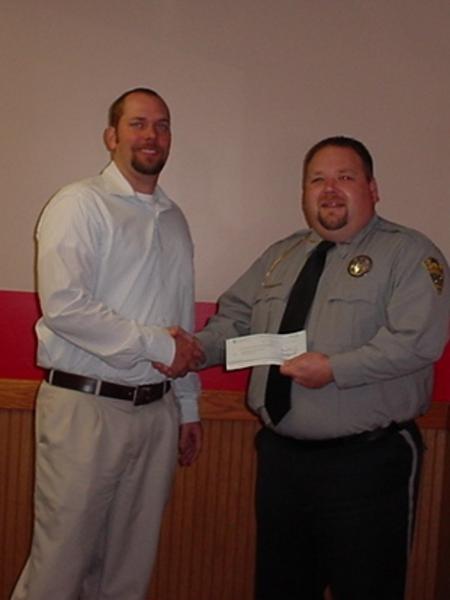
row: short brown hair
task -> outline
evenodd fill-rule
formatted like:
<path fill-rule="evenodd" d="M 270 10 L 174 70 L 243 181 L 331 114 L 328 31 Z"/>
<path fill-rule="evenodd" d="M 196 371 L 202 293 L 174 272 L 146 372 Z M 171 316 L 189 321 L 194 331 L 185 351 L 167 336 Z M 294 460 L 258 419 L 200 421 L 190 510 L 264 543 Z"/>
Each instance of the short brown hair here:
<path fill-rule="evenodd" d="M 120 95 L 111 105 L 108 111 L 108 126 L 116 128 L 121 117 L 123 113 L 123 108 L 126 98 L 130 95 L 134 93 L 142 93 L 153 97 L 157 97 L 166 107 L 169 113 L 169 110 L 166 103 L 160 95 L 155 91 L 149 88 L 139 87 L 127 91 Z"/>
<path fill-rule="evenodd" d="M 344 136 L 332 136 L 324 139 L 314 145 L 306 154 L 303 163 L 303 180 L 305 179 L 306 171 L 310 163 L 317 152 L 322 149 L 329 146 L 348 148 L 352 149 L 361 158 L 366 176 L 369 181 L 373 179 L 374 175 L 374 170 L 373 159 L 369 151 L 363 143 L 356 139 Z"/>

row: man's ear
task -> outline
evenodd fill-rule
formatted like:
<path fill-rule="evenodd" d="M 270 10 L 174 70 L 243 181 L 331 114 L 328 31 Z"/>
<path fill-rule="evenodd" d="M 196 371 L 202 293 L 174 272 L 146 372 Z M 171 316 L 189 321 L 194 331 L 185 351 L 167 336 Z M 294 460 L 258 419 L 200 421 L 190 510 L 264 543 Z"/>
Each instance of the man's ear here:
<path fill-rule="evenodd" d="M 116 130 L 113 126 L 109 126 L 104 130 L 103 139 L 103 140 L 107 149 L 111 152 L 115 150 L 117 143 L 117 139 Z"/>
<path fill-rule="evenodd" d="M 376 182 L 375 178 L 372 178 L 369 184 L 374 205 L 375 204 L 380 201 L 377 182 Z"/>

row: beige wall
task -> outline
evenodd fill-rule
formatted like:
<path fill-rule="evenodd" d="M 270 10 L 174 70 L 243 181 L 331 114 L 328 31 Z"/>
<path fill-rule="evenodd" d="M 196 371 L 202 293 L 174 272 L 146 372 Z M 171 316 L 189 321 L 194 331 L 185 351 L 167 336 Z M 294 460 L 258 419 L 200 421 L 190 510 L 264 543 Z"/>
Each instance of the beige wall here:
<path fill-rule="evenodd" d="M 0 151 L 2 201 L 0 224 L 0 289 L 33 290 L 33 227 L 43 203 L 60 185 L 97 172 L 107 160 L 101 141 L 105 110 L 112 99 L 131 86 L 147 85 L 158 89 L 173 108 L 174 142 L 172 157 L 160 182 L 188 215 L 196 245 L 198 300 L 213 300 L 267 244 L 303 224 L 298 207 L 299 164 L 306 149 L 321 137 L 342 132 L 363 139 L 374 153 L 383 202 L 378 207 L 385 216 L 425 231 L 450 258 L 448 168 L 450 152 L 450 35 L 450 3 L 443 0 L 235 0 L 90 0 L 21 0 L 3 3 L 0 15 L 0 57 L 2 130 Z"/>

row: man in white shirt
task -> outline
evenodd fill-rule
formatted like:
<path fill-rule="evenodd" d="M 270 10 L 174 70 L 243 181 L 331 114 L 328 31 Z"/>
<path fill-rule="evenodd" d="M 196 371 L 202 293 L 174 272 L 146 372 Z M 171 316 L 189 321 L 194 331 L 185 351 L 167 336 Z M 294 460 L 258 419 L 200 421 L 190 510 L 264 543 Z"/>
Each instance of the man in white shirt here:
<path fill-rule="evenodd" d="M 41 384 L 37 400 L 36 423 L 37 448 L 34 533 L 30 556 L 13 593 L 12 600 L 144 600 L 156 551 L 162 511 L 168 496 L 178 455 L 181 464 L 191 465 L 201 448 L 201 431 L 197 407 L 199 385 L 196 373 L 185 374 L 202 358 L 196 341 L 172 325 L 177 324 L 191 332 L 194 318 L 193 247 L 187 223 L 181 211 L 156 183 L 169 155 L 171 141 L 170 116 L 166 102 L 153 90 L 138 88 L 124 93 L 112 104 L 104 140 L 113 160 L 100 175 L 65 187 L 50 200 L 38 224 L 38 289 L 43 315 L 37 324 L 38 364 L 49 370 L 47 380 Z M 169 364 L 176 381 L 170 381 L 154 368 L 152 362 Z"/>

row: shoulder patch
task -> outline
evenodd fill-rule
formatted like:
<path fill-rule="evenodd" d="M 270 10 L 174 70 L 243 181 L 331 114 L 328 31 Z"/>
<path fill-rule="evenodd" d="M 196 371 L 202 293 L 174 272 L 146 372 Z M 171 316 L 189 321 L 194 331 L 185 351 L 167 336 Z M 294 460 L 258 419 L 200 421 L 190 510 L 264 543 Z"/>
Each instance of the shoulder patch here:
<path fill-rule="evenodd" d="M 441 294 L 443 289 L 444 283 L 444 270 L 442 265 L 435 257 L 429 257 L 423 261 L 423 264 L 427 270 L 431 278 L 433 284 L 438 294 Z"/>

